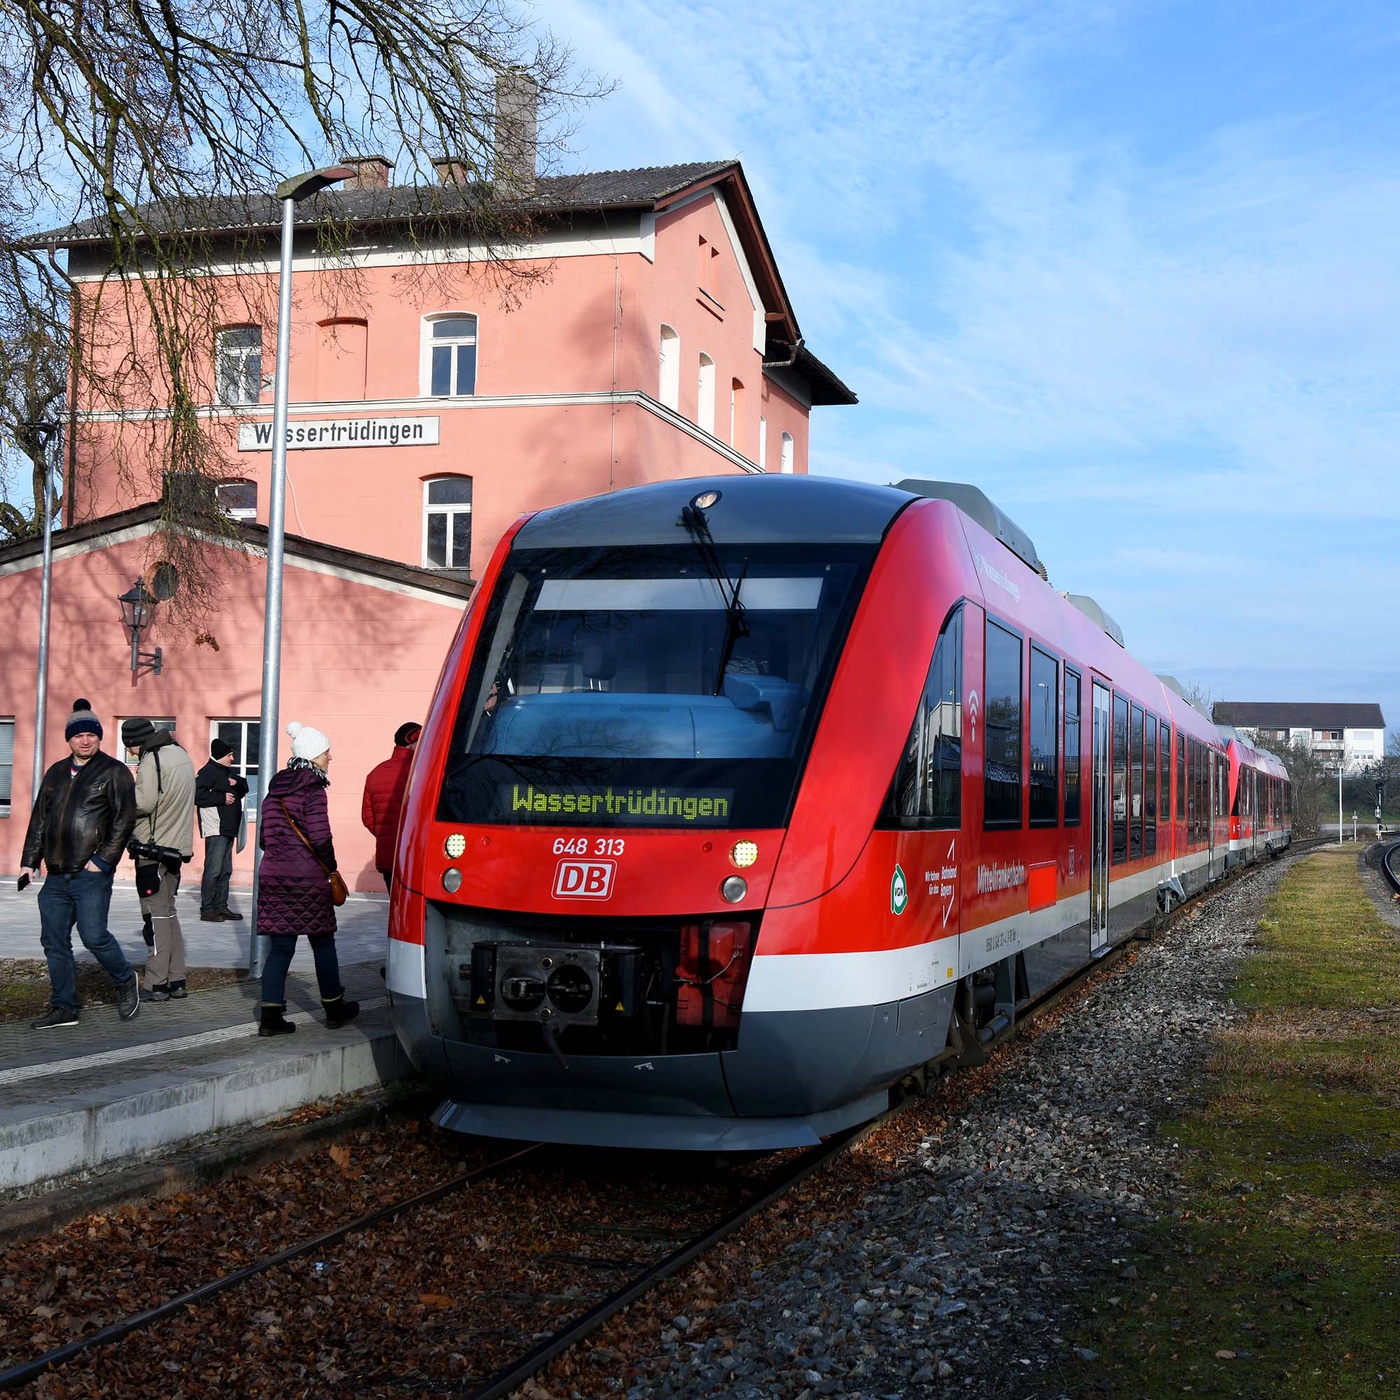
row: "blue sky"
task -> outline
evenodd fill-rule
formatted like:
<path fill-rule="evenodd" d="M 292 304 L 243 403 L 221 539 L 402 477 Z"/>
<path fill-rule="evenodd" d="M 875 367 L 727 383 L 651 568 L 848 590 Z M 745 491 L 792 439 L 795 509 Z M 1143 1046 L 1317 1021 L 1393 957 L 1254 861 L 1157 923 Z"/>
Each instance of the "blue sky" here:
<path fill-rule="evenodd" d="M 976 482 L 1032 535 L 1057 587 L 1093 594 L 1120 622 L 1135 656 L 1223 699 L 1380 701 L 1393 732 L 1400 728 L 1400 472 L 1400 7 L 1378 3 L 1141 3 L 968 0 L 779 7 L 628 0 L 542 0 L 533 11 L 618 91 L 582 112 L 572 143 L 576 169 L 619 168 L 739 155 L 811 349 L 859 393 L 861 406 L 813 414 L 812 471 L 882 481 L 923 475 Z"/>

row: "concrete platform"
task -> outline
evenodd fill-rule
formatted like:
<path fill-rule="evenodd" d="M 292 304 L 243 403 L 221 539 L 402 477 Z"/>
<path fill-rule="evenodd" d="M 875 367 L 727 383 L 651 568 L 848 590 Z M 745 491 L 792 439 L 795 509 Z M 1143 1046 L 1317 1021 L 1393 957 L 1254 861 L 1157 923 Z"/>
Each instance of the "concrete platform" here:
<path fill-rule="evenodd" d="M 390 1026 L 382 977 L 387 903 L 384 899 L 353 898 L 340 911 L 338 945 L 346 990 L 363 1004 L 359 1020 L 334 1032 L 323 1025 L 309 946 L 300 940 L 288 985 L 288 1015 L 299 1025 L 296 1035 L 261 1039 L 256 1034 L 257 981 L 193 993 L 181 1001 L 144 1005 L 133 1022 L 122 1023 L 111 1005 L 89 1007 L 78 1025 L 37 1033 L 25 1022 L 0 1024 L 0 1192 L 11 1194 L 60 1178 L 132 1160 L 209 1132 L 283 1115 L 314 1101 L 389 1083 L 411 1072 Z M 249 934 L 245 923 L 204 924 L 182 895 L 179 907 L 192 965 L 246 967 Z M 42 957 L 32 890 L 18 896 L 12 888 L 0 891 L 0 957 Z M 117 888 L 110 925 L 133 964 L 145 964 L 135 890 Z M 87 957 L 75 935 L 75 953 Z"/>

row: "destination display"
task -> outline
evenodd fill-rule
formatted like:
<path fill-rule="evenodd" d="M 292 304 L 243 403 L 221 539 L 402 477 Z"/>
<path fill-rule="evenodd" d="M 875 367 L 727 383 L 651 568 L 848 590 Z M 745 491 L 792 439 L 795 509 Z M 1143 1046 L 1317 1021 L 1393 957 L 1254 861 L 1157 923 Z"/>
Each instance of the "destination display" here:
<path fill-rule="evenodd" d="M 497 802 L 500 815 L 517 822 L 556 822 L 562 818 L 587 822 L 646 825 L 728 825 L 735 790 L 718 788 L 614 787 L 561 787 L 519 782 L 498 784 Z"/>

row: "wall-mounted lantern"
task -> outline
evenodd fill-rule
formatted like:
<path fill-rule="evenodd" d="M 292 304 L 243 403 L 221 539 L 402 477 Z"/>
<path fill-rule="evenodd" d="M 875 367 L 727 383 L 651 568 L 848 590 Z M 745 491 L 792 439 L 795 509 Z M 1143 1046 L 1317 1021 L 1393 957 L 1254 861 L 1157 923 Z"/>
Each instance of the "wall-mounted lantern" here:
<path fill-rule="evenodd" d="M 152 621 L 160 600 L 145 588 L 144 582 L 138 579 L 130 590 L 118 597 L 124 627 L 129 634 L 131 646 L 131 672 L 138 677 L 145 669 L 159 676 L 162 671 L 162 654 L 160 646 L 148 653 L 139 650 L 142 634 Z"/>

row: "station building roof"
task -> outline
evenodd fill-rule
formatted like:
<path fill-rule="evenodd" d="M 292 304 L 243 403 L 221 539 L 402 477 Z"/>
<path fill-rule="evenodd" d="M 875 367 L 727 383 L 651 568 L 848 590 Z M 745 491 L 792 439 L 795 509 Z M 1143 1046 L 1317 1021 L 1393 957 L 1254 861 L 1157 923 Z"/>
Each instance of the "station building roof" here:
<path fill-rule="evenodd" d="M 1386 724 L 1380 704 L 1341 702 L 1223 702 L 1214 703 L 1212 717 L 1216 723 L 1255 729 L 1384 729 Z"/>

